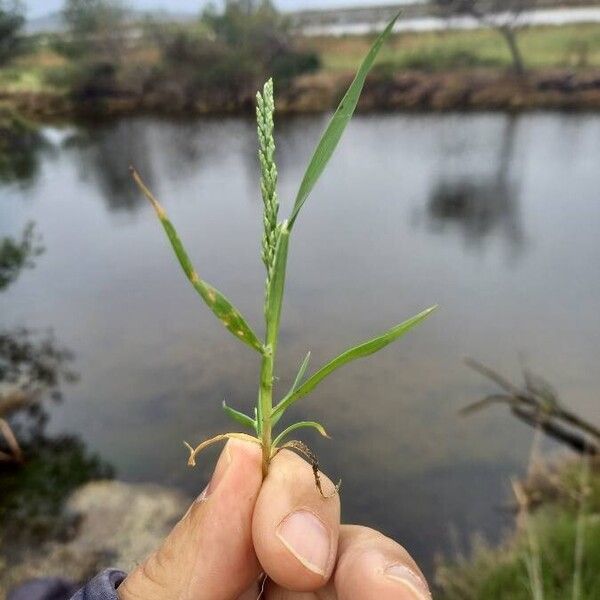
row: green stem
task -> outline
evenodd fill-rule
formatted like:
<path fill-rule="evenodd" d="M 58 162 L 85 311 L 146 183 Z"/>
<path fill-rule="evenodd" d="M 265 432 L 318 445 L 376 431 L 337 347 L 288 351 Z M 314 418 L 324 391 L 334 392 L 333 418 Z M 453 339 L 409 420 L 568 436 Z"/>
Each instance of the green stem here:
<path fill-rule="evenodd" d="M 263 356 L 261 368 L 259 396 L 260 416 L 261 423 L 260 428 L 262 447 L 262 468 L 263 478 L 267 477 L 271 452 L 272 442 L 272 402 L 273 382 L 274 360 L 274 348 L 268 343 Z"/>
<path fill-rule="evenodd" d="M 268 288 L 266 308 L 266 337 L 262 359 L 258 405 L 258 412 L 260 420 L 260 432 L 263 454 L 262 465 L 263 477 L 267 476 L 272 447 L 273 401 L 273 389 L 274 367 L 284 290 L 288 251 L 289 233 L 287 222 L 283 222 L 278 230 L 273 269 Z"/>

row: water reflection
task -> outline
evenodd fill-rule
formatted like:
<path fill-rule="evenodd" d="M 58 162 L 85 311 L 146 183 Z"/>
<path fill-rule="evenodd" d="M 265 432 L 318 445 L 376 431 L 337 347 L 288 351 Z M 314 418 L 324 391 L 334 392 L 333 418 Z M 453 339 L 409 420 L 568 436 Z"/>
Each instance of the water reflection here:
<path fill-rule="evenodd" d="M 31 546 L 58 534 L 64 529 L 60 508 L 64 500 L 75 488 L 91 479 L 111 476 L 113 470 L 95 455 L 89 453 L 81 439 L 73 435 L 49 435 L 46 430 L 49 414 L 48 401 L 59 401 L 62 397 L 62 385 L 76 380 L 77 376 L 70 366 L 74 357 L 72 352 L 58 343 L 51 331 L 43 332 L 22 326 L 8 328 L 3 323 L 0 332 L 0 425 L 0 490 L 0 529 L 3 535 L 0 541 L 0 568 L 18 563 Z M 0 291 L 4 292 L 17 281 L 23 270 L 35 267 L 35 259 L 42 254 L 40 239 L 34 233 L 34 224 L 28 224 L 20 238 L 6 237 L 0 241 Z"/>
<path fill-rule="evenodd" d="M 32 126 L 18 123 L 14 126 L 5 125 L 2 112 L 0 109 L 0 133 L 1 137 L 0 146 L 0 183 L 6 184 L 17 183 L 21 188 L 26 189 L 34 183 L 39 171 L 40 157 L 41 152 L 49 148 L 43 135 Z"/>
<path fill-rule="evenodd" d="M 307 349 L 312 351 L 314 369 L 352 345 L 438 301 L 440 312 L 415 333 L 373 358 L 351 364 L 293 409 L 290 419 L 322 421 L 335 438 L 325 443 L 306 434 L 328 473 L 344 480 L 343 502 L 346 520 L 369 523 L 397 536 L 428 565 L 435 551 L 448 549 L 450 524 L 466 539 L 474 529 L 497 533 L 501 524 L 493 505 L 502 502 L 505 479 L 528 459 L 531 431 L 492 412 L 468 423 L 458 418 L 459 408 L 491 391 L 460 364 L 462 355 L 475 355 L 511 374 L 521 351 L 538 371 L 552 373 L 557 386 L 583 416 L 593 417 L 599 382 L 595 365 L 600 339 L 597 311 L 600 283 L 594 269 L 600 263 L 598 177 L 600 118 L 594 116 L 530 115 L 517 118 L 481 115 L 369 115 L 356 118 L 307 204 L 294 235 L 280 345 L 278 392 L 286 392 Z M 132 214 L 142 202 L 127 176 L 127 165 L 134 161 L 166 206 L 200 272 L 233 300 L 255 328 L 261 328 L 264 273 L 258 252 L 261 223 L 254 128 L 250 120 L 232 119 L 185 122 L 133 119 L 95 129 L 78 127 L 80 143 L 59 148 L 51 162 L 41 153 L 42 169 L 52 170 L 52 177 L 40 177 L 28 193 L 31 202 L 0 203 L 1 223 L 21 224 L 36 219 L 49 249 L 42 262 L 0 296 L 0 313 L 7 323 L 52 324 L 66 345 L 77 349 L 80 384 L 65 389 L 73 401 L 44 404 L 52 414 L 45 433 L 76 432 L 115 466 L 123 479 L 177 485 L 196 495 L 211 471 L 211 453 L 191 473 L 180 440 L 199 441 L 229 426 L 219 404 L 223 401 L 250 412 L 256 391 L 257 357 L 225 333 L 182 278 L 150 208 L 115 225 L 115 214 Z M 278 121 L 279 189 L 285 216 L 326 117 Z M 415 225 L 415 206 L 422 221 Z M 445 194 L 439 188 L 460 190 Z"/>
<path fill-rule="evenodd" d="M 3 323 L 0 332 L 0 417 L 9 433 L 0 438 L 0 450 L 3 456 L 9 457 L 15 446 L 15 438 L 27 442 L 43 437 L 47 414 L 44 403 L 47 397 L 58 402 L 61 398 L 61 383 L 76 381 L 77 375 L 68 367 L 73 358 L 71 351 L 57 344 L 51 331 L 41 332 L 24 327 L 6 328 Z M 40 237 L 35 235 L 35 223 L 28 223 L 19 239 L 7 236 L 0 241 L 0 292 L 5 292 L 19 277 L 25 268 L 35 268 L 35 259 L 44 252 Z M 1 446 L 3 441 L 11 444 L 8 449 Z"/>
<path fill-rule="evenodd" d="M 520 180 L 513 170 L 517 121 L 515 117 L 506 118 L 497 155 L 490 162 L 490 173 L 483 175 L 463 174 L 465 162 L 457 169 L 452 168 L 456 163 L 456 157 L 448 157 L 448 165 L 442 165 L 437 180 L 432 187 L 427 204 L 427 214 L 431 230 L 436 233 L 442 233 L 449 229 L 456 231 L 462 236 L 467 247 L 479 253 L 485 248 L 486 241 L 496 235 L 505 241 L 509 251 L 509 257 L 513 262 L 521 256 L 525 248 L 526 238 L 522 221 L 519 202 L 520 192 Z"/>
<path fill-rule="evenodd" d="M 16 281 L 23 269 L 28 268 L 33 268 L 35 265 L 35 258 L 44 252 L 41 242 L 41 238 L 36 234 L 34 222 L 30 222 L 25 226 L 21 235 L 18 239 L 8 236 L 4 237 L 0 242 L 0 292 Z"/>
<path fill-rule="evenodd" d="M 110 210 L 132 212 L 144 205 L 144 200 L 132 184 L 128 168 L 133 163 L 143 174 L 150 186 L 155 182 L 154 170 L 152 164 L 146 127 L 141 126 L 140 122 L 128 120 L 115 123 L 81 127 L 63 142 L 64 148 L 69 150 L 71 155 L 76 162 L 80 179 L 99 191 Z"/>

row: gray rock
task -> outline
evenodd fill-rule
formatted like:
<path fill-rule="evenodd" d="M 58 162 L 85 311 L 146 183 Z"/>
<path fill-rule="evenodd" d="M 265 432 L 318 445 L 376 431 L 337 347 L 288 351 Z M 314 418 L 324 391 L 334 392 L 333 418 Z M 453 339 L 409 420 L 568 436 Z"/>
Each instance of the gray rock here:
<path fill-rule="evenodd" d="M 156 548 L 188 508 L 190 500 L 177 490 L 155 485 L 130 484 L 118 481 L 96 481 L 79 488 L 67 501 L 65 511 L 74 517 L 76 524 L 73 535 L 65 543 L 51 542 L 34 549 L 23 563 L 9 572 L 3 572 L 0 560 L 0 590 L 6 590 L 30 578 L 46 576 L 60 576 L 79 582 L 87 579 L 99 570 L 109 566 L 129 571 Z"/>

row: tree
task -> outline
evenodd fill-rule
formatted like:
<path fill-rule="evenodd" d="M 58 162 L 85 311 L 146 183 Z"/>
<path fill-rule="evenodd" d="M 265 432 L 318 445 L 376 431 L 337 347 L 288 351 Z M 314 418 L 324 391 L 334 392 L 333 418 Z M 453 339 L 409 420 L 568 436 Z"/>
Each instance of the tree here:
<path fill-rule="evenodd" d="M 276 10 L 270 0 L 226 0 L 219 9 L 210 4 L 203 12 L 199 22 L 185 25 L 155 26 L 148 32 L 161 51 L 162 64 L 153 85 L 171 91 L 178 90 L 179 97 L 192 101 L 205 94 L 214 100 L 218 97 L 222 103 L 235 103 L 252 107 L 256 88 L 271 75 L 282 89 L 297 75 L 316 70 L 319 65 L 319 57 L 312 52 L 296 47 L 288 19 Z"/>
<path fill-rule="evenodd" d="M 23 5 L 20 0 L 0 0 L 0 66 L 12 58 L 19 52 L 22 40 L 21 31 L 25 22 Z"/>
<path fill-rule="evenodd" d="M 72 48 L 77 57 L 92 57 L 96 60 L 115 62 L 119 60 L 123 48 L 125 11 L 118 0 L 66 0 L 63 10 L 63 17 L 68 28 Z"/>
<path fill-rule="evenodd" d="M 119 88 L 118 76 L 123 64 L 127 40 L 127 35 L 125 18 L 126 12 L 118 0 L 65 0 L 63 15 L 68 31 L 68 36 L 63 40 L 59 40 L 57 49 L 71 59 L 71 92 L 75 98 L 95 101 L 99 98 L 109 96 L 117 92 Z"/>
<path fill-rule="evenodd" d="M 433 0 L 434 4 L 438 6 L 446 16 L 470 16 L 476 19 L 485 26 L 495 29 L 503 37 L 511 54 L 513 69 L 518 76 L 523 76 L 525 72 L 525 65 L 522 53 L 518 44 L 517 31 L 521 26 L 521 18 L 524 12 L 535 8 L 538 0 Z"/>

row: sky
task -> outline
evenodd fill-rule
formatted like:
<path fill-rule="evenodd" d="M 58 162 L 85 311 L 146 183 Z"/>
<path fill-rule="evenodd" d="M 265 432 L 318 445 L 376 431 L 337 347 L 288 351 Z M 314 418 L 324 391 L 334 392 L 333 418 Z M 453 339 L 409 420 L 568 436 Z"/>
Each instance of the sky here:
<path fill-rule="evenodd" d="M 323 7 L 380 4 L 401 4 L 412 0 L 275 0 L 275 4 L 282 10 L 294 10 L 304 8 L 316 8 Z M 171 12 L 179 12 L 198 13 L 205 2 L 204 0 L 123 0 L 125 4 L 134 8 L 145 10 L 167 10 Z M 63 0 L 24 0 L 30 18 L 40 17 L 61 9 Z"/>

